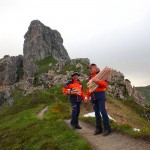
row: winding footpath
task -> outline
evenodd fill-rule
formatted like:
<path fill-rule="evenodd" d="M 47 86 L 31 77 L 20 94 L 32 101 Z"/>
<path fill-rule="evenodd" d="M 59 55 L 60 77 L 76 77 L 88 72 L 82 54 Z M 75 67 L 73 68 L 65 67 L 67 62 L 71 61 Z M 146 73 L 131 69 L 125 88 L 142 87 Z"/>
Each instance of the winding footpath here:
<path fill-rule="evenodd" d="M 75 131 L 77 132 L 84 138 L 92 145 L 93 150 L 150 150 L 150 143 L 147 142 L 149 141 L 145 141 L 141 139 L 133 138 L 131 137 L 120 133 L 114 132 L 107 136 L 103 136 L 102 134 L 97 135 L 93 135 L 95 128 L 95 127 L 89 124 L 82 121 L 79 121 L 80 126 L 82 126 L 82 129 L 76 129 Z M 70 120 L 65 120 L 65 123 L 70 126 Z"/>
<path fill-rule="evenodd" d="M 48 110 L 49 106 L 46 106 L 46 107 L 42 109 L 42 110 L 37 113 L 37 117 L 42 118 L 43 118 L 44 113 Z"/>
<path fill-rule="evenodd" d="M 79 121 L 79 123 L 82 127 L 82 129 L 76 129 L 75 131 L 81 135 L 84 138 L 91 144 L 93 150 L 150 150 L 150 142 L 142 140 L 142 139 L 133 138 L 127 135 L 115 132 L 114 132 L 107 136 L 103 136 L 102 134 L 97 135 L 93 135 L 95 128 L 95 127 L 90 124 L 86 123 L 82 121 Z M 44 107 L 42 110 L 37 113 L 37 117 L 42 118 L 45 112 L 48 110 L 49 106 Z M 64 121 L 70 128 L 70 120 L 64 120 Z"/>

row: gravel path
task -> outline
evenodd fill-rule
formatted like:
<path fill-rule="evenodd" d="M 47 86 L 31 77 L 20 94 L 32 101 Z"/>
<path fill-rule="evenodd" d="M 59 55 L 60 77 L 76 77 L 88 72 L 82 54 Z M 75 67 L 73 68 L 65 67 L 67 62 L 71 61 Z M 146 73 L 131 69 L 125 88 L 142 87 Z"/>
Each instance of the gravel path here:
<path fill-rule="evenodd" d="M 95 127 L 89 124 L 82 121 L 79 121 L 80 126 L 82 126 L 82 129 L 76 129 L 75 131 L 77 132 L 83 137 L 92 145 L 93 149 L 94 150 L 150 150 L 150 143 L 147 142 L 149 141 L 145 141 L 141 139 L 132 138 L 132 137 L 125 135 L 120 133 L 114 132 L 107 136 L 103 136 L 102 134 L 97 135 L 93 135 L 95 128 Z M 65 123 L 69 125 L 70 127 L 70 120 L 65 120 Z"/>
<path fill-rule="evenodd" d="M 37 113 L 37 116 L 40 118 L 42 118 L 45 112 L 48 110 L 49 106 L 46 106 L 46 107 Z"/>

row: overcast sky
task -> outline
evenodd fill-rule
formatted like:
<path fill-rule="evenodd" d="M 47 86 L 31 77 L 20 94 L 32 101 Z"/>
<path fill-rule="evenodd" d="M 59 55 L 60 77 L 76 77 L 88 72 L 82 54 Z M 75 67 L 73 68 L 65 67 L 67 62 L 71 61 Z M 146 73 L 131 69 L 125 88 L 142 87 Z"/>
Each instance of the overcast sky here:
<path fill-rule="evenodd" d="M 149 66 L 150 62 L 150 0 L 0 0 L 0 58 L 7 54 L 11 56 L 16 56 L 23 53 L 24 34 L 27 32 L 30 22 L 37 19 L 47 26 L 60 32 L 64 41 L 64 45 L 68 52 L 71 58 L 89 58 L 92 63 L 96 63 L 102 70 L 106 65 L 123 73 L 127 79 L 129 79 L 134 86 L 141 86 L 150 85 L 150 71 Z"/>

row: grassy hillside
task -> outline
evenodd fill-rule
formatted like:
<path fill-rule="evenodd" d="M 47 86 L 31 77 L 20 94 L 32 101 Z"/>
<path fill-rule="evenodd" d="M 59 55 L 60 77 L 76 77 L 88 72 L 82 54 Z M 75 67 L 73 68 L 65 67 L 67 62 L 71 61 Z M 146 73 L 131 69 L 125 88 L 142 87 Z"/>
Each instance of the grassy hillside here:
<path fill-rule="evenodd" d="M 69 63 L 64 66 L 64 68 L 59 72 L 62 74 L 66 74 L 66 71 L 74 71 L 81 72 L 85 74 L 89 75 L 89 73 L 88 69 L 85 68 L 87 68 L 87 64 L 86 64 L 80 60 L 76 60 L 77 65 L 78 63 L 82 65 L 83 67 L 83 69 L 79 68 L 76 68 L 76 66 L 72 64 Z"/>
<path fill-rule="evenodd" d="M 69 104 L 67 100 L 67 97 L 59 93 L 61 90 L 60 88 L 58 89 L 53 88 L 53 89 L 46 91 L 37 91 L 27 96 L 22 96 L 22 90 L 17 90 L 13 93 L 15 101 L 12 107 L 7 108 L 3 108 L 0 112 L 0 150 L 14 150 L 18 149 L 35 150 L 51 150 L 62 149 L 60 150 L 72 149 L 76 150 L 80 149 L 84 149 L 91 150 L 90 145 L 70 128 L 69 129 L 63 121 L 64 118 L 68 118 L 70 113 L 70 109 Z M 44 116 L 42 120 L 36 116 L 38 111 L 48 104 L 50 107 L 46 114 Z M 57 98 L 56 95 L 60 95 Z M 61 99 L 61 103 L 59 100 L 57 99 Z"/>
<path fill-rule="evenodd" d="M 150 84 L 149 86 L 141 87 L 136 87 L 137 90 L 145 97 L 149 104 L 150 104 Z"/>
<path fill-rule="evenodd" d="M 150 112 L 150 108 L 146 110 L 145 110 L 137 104 L 130 98 L 129 99 L 125 101 L 121 101 L 112 97 L 108 95 L 107 97 L 106 106 L 108 114 L 116 120 L 118 122 L 111 121 L 111 126 L 113 131 L 122 132 L 130 135 L 136 137 L 146 138 L 149 139 L 150 137 L 150 122 L 142 115 L 147 112 L 144 111 Z M 81 119 L 88 122 L 93 123 L 91 124 L 95 125 L 95 118 L 87 117 L 89 118 L 82 117 Z M 140 132 L 137 132 L 133 130 L 133 128 L 137 128 L 141 130 Z"/>
<path fill-rule="evenodd" d="M 48 70 L 55 70 L 55 66 L 57 62 L 58 64 L 58 61 L 56 60 L 51 56 L 48 57 L 42 60 L 38 61 L 37 61 L 34 63 L 38 66 L 39 70 L 36 74 L 36 78 L 37 77 L 43 73 L 46 72 L 48 72 Z M 84 69 L 85 68 L 87 68 L 87 64 L 81 60 L 76 60 L 76 64 L 78 64 L 78 63 L 82 65 L 83 66 L 83 69 L 81 69 L 80 67 L 76 68 L 76 65 L 72 64 L 69 63 L 65 65 L 61 71 L 58 73 L 62 74 L 66 74 L 66 71 L 76 71 L 81 72 L 85 74 L 89 75 L 89 71 L 86 69 Z M 50 67 L 49 64 L 52 64 Z"/>
<path fill-rule="evenodd" d="M 52 67 L 56 65 L 55 64 L 59 61 L 56 60 L 51 56 L 47 57 L 45 59 L 38 61 L 37 61 L 34 63 L 38 66 L 39 70 L 36 74 L 36 76 L 38 76 L 45 72 L 48 72 L 49 69 L 55 69 Z M 49 64 L 52 64 L 50 67 Z"/>
<path fill-rule="evenodd" d="M 26 96 L 22 96 L 22 91 L 18 89 L 15 90 L 13 94 L 15 101 L 12 107 L 7 107 L 3 108 L 0 112 L 0 149 L 5 150 L 27 149 L 28 150 L 55 150 L 59 149 L 62 150 L 71 149 L 75 150 L 82 149 L 90 150 L 91 149 L 90 145 L 75 132 L 64 123 L 63 120 L 70 117 L 71 109 L 68 97 L 62 94 L 61 89 L 63 87 L 54 87 L 47 90 L 36 91 L 31 94 Z M 120 101 L 111 97 L 108 94 L 107 105 L 108 113 L 115 119 L 116 119 L 118 123 L 111 122 L 111 124 L 113 131 L 119 131 L 138 137 L 150 137 L 150 127 L 149 123 L 142 115 L 143 109 L 136 104 L 130 100 L 124 101 Z M 81 114 L 93 111 L 90 103 L 87 103 L 82 105 Z M 48 105 L 49 107 L 48 111 L 44 115 L 43 119 L 37 117 L 37 113 L 43 108 Z M 95 122 L 95 118 L 87 118 L 81 117 L 82 119 L 90 122 L 94 124 Z M 133 131 L 133 127 L 141 129 L 141 132 L 137 132 Z"/>

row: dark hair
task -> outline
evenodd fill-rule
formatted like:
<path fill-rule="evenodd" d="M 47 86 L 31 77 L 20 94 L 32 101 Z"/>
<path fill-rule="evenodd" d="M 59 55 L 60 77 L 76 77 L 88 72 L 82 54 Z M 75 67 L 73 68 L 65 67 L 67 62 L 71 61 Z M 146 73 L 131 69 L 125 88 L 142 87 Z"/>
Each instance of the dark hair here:
<path fill-rule="evenodd" d="M 78 72 L 74 72 L 71 76 L 72 77 L 75 75 L 81 76 L 80 75 Z"/>

